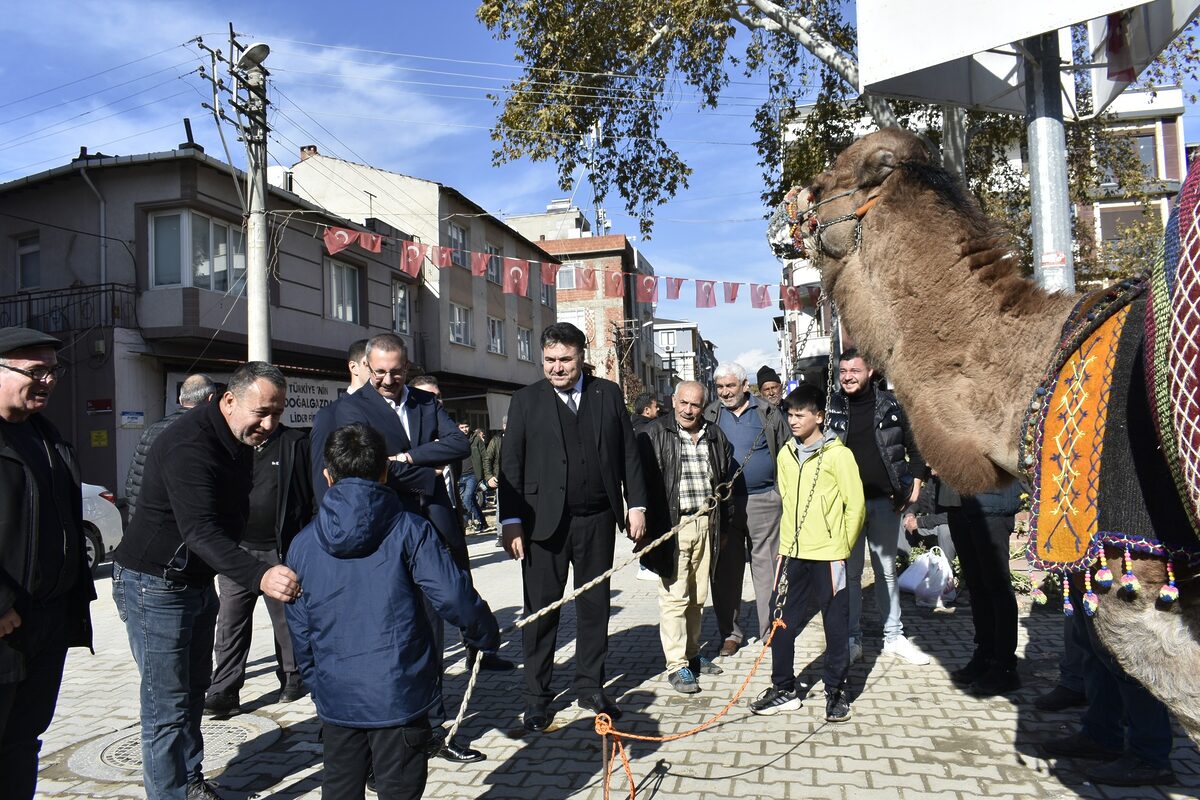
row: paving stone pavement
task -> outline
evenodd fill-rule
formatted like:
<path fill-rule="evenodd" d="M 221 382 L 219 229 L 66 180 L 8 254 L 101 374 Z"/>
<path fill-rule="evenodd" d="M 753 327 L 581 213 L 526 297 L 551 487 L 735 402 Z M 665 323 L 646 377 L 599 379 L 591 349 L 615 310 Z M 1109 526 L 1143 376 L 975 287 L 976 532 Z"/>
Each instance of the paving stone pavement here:
<path fill-rule="evenodd" d="M 967 607 L 945 615 L 914 607 L 906 596 L 903 617 L 907 634 L 931 655 L 934 663 L 920 668 L 880 654 L 880 625 L 869 589 L 863 603 L 868 639 L 864 661 L 852 667 L 853 719 L 839 726 L 824 723 L 818 658 L 824 645 L 818 617 L 797 642 L 797 664 L 814 687 L 811 701 L 795 713 L 756 718 L 744 705 L 769 684 L 769 655 L 740 702 L 709 730 L 672 742 L 629 742 L 630 765 L 639 798 L 835 798 L 845 800 L 884 798 L 1179 798 L 1200 796 L 1200 752 L 1178 732 L 1173 757 L 1180 784 L 1170 789 L 1108 789 L 1085 784 L 1080 774 L 1037 757 L 1035 742 L 1074 730 L 1077 713 L 1035 713 L 1031 700 L 1056 681 L 1062 617 L 1058 611 L 1023 604 L 1020 633 L 1022 690 L 1009 699 L 973 699 L 952 686 L 947 674 L 970 654 L 973 631 Z M 489 756 L 486 762 L 462 766 L 432 761 L 425 798 L 602 798 L 602 748 L 591 722 L 566 691 L 555 704 L 552 731 L 536 736 L 521 728 L 521 671 L 482 674 L 462 732 Z M 101 781 L 94 769 L 80 768 L 101 737 L 138 732 L 138 675 L 111 597 L 109 568 L 104 566 L 94 607 L 96 655 L 71 651 L 55 721 L 44 740 L 38 797 L 50 798 L 143 796 L 139 774 Z M 749 647 L 718 661 L 725 674 L 700 678 L 704 692 L 691 696 L 676 695 L 665 682 L 657 626 L 656 584 L 637 580 L 634 566 L 614 577 L 608 672 L 610 692 L 625 710 L 619 730 L 658 737 L 680 733 L 710 718 L 729 702 L 752 666 L 760 648 Z M 278 706 L 269 620 L 259 604 L 243 709 L 278 726 L 265 749 L 252 740 L 244 743 L 225 769 L 208 775 L 227 798 L 318 798 L 321 773 L 319 728 L 310 699 Z M 468 537 L 476 583 L 504 626 L 516 619 L 522 598 L 519 568 L 495 546 L 494 534 Z M 575 615 L 569 606 L 563 610 L 555 685 L 567 690 L 573 670 Z M 466 685 L 462 646 L 447 650 L 447 707 L 456 709 Z M 612 777 L 612 797 L 629 796 L 629 783 L 619 766 Z M 501 654 L 520 662 L 520 636 L 508 635 Z M 704 636 L 714 650 L 717 634 L 710 613 L 705 613 Z M 748 572 L 743 598 L 752 599 Z"/>

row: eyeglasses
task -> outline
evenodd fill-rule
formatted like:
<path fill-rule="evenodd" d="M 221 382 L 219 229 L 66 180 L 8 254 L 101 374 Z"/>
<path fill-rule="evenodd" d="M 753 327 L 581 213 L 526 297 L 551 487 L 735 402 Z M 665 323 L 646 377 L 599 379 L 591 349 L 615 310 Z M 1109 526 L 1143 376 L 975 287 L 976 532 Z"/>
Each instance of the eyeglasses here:
<path fill-rule="evenodd" d="M 370 374 L 377 380 L 382 380 L 386 377 L 390 376 L 393 381 L 403 382 L 407 373 L 407 367 L 402 369 L 386 370 L 370 370 Z"/>
<path fill-rule="evenodd" d="M 59 364 L 52 368 L 42 367 L 36 367 L 31 370 L 27 370 L 6 364 L 0 364 L 0 368 L 6 369 L 23 375 L 38 383 L 48 383 L 52 379 L 56 380 L 62 377 L 67 371 L 67 366 L 63 364 Z"/>

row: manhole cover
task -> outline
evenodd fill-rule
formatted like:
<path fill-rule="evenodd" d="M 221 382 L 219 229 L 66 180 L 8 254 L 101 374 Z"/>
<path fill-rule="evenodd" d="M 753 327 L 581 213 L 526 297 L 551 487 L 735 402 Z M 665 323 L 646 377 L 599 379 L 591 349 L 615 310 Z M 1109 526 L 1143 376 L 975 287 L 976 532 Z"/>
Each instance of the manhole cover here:
<path fill-rule="evenodd" d="M 204 744 L 204 770 L 206 775 L 214 775 L 225 768 L 235 757 L 243 757 L 270 747 L 280 736 L 279 726 L 272 720 L 262 716 L 248 714 L 225 720 L 206 720 L 201 727 Z M 68 768 L 77 775 L 105 781 L 121 781 L 140 778 L 142 770 L 140 726 L 132 732 L 128 729 L 104 736 L 84 744 L 68 759 Z"/>

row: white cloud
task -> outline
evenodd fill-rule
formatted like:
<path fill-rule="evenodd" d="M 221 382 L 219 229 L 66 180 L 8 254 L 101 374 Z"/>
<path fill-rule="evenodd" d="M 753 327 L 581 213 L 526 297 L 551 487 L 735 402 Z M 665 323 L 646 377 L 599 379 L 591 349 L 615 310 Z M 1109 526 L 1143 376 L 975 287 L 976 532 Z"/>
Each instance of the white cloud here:
<path fill-rule="evenodd" d="M 742 365 L 746 370 L 752 384 L 756 382 L 755 376 L 759 368 L 765 365 L 778 369 L 780 368 L 780 353 L 776 350 L 770 351 L 758 348 L 740 352 L 733 360 Z"/>

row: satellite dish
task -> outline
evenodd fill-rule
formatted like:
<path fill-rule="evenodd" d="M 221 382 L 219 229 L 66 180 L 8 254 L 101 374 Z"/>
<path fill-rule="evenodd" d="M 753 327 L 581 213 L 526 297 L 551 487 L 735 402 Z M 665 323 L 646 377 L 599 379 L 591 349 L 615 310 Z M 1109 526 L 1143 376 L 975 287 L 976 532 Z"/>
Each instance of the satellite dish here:
<path fill-rule="evenodd" d="M 250 45 L 244 50 L 237 63 L 239 69 L 248 69 L 260 66 L 270 53 L 269 45 L 262 42 L 257 42 Z"/>

